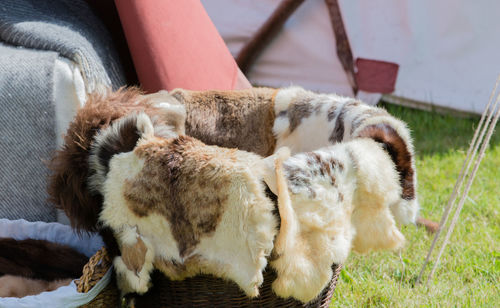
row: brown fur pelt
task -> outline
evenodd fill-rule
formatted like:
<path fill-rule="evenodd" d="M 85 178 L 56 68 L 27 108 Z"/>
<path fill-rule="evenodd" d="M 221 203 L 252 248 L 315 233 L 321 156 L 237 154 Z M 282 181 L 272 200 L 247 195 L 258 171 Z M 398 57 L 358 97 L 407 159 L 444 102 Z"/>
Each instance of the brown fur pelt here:
<path fill-rule="evenodd" d="M 42 280 L 10 275 L 5 275 L 0 278 L 0 297 L 16 297 L 20 298 L 26 296 L 39 294 L 43 292 L 55 290 L 62 286 L 69 285 L 73 279 L 63 279 L 51 281 Z"/>
<path fill-rule="evenodd" d="M 254 88 L 245 90 L 225 91 L 192 91 L 176 89 L 168 93 L 186 106 L 186 134 L 196 138 L 207 144 L 239 149 L 255 153 L 266 157 L 273 153 L 276 141 L 272 133 L 275 116 L 274 111 L 273 96 L 277 90 L 269 88 Z M 158 93 L 160 100 L 163 93 Z"/>
<path fill-rule="evenodd" d="M 92 147 L 89 165 L 93 172 L 89 179 L 89 188 L 105 196 L 99 219 L 103 225 L 112 229 L 122 254 L 113 258 L 119 288 L 125 293 L 132 292 L 145 293 L 149 287 L 150 273 L 155 267 L 172 279 L 181 279 L 203 273 L 210 274 L 236 282 L 250 296 L 256 296 L 263 279 L 262 271 L 267 263 L 266 257 L 271 253 L 276 226 L 272 202 L 266 197 L 261 171 L 258 164 L 263 158 L 253 153 L 214 146 L 209 146 L 194 138 L 182 135 L 175 138 L 164 138 L 155 136 L 155 126 L 146 114 L 142 113 L 121 119 L 99 133 Z M 131 151 L 128 146 L 130 138 L 137 138 Z"/>
<path fill-rule="evenodd" d="M 17 240 L 10 238 L 0 238 L 0 274 L 6 274 L 36 279 L 51 280 L 70 278 L 74 279 L 80 277 L 84 266 L 88 261 L 88 257 L 65 245 L 55 243 L 43 240 L 25 239 L 27 240 Z"/>
<path fill-rule="evenodd" d="M 184 110 L 170 112 L 169 108 L 158 104 L 151 103 L 145 98 L 137 88 L 119 89 L 115 92 L 99 93 L 90 94 L 84 107 L 80 109 L 68 128 L 62 149 L 56 152 L 49 164 L 51 172 L 48 188 L 50 199 L 58 208 L 63 209 L 69 218 L 72 226 L 78 230 L 97 231 L 97 219 L 102 203 L 102 196 L 98 194 L 91 194 L 87 186 L 87 179 L 89 175 L 89 169 L 88 160 L 90 148 L 94 138 L 98 131 L 109 126 L 114 121 L 126 115 L 136 112 L 144 112 L 151 116 L 152 120 L 159 125 L 174 127 L 180 131 L 184 131 Z"/>

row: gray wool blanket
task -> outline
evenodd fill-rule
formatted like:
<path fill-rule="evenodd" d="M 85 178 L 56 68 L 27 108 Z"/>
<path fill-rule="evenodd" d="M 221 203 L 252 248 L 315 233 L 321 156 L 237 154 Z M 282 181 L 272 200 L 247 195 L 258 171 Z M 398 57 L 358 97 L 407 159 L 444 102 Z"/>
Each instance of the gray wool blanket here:
<path fill-rule="evenodd" d="M 0 0 L 0 124 L 0 194 L 0 218 L 16 219 L 23 218 L 30 221 L 56 221 L 56 212 L 52 206 L 48 204 L 46 191 L 48 170 L 45 164 L 56 148 L 54 94 L 54 65 L 58 57 L 66 58 L 76 63 L 81 70 L 85 83 L 86 91 L 90 92 L 103 86 L 110 86 L 115 89 L 126 84 L 124 74 L 109 34 L 84 1 L 78 0 Z"/>
<path fill-rule="evenodd" d="M 0 0 L 0 40 L 14 46 L 21 46 L 34 49 L 54 51 L 78 64 L 84 76 L 88 93 L 100 85 L 111 86 L 115 89 L 125 84 L 124 74 L 117 53 L 113 48 L 111 38 L 103 24 L 93 13 L 85 1 L 81 0 Z"/>
<path fill-rule="evenodd" d="M 23 218 L 30 221 L 54 221 L 56 213 L 46 201 L 46 187 L 47 169 L 42 160 L 48 160 L 55 147 L 55 130 L 54 108 L 51 100 L 52 90 L 53 64 L 58 54 L 54 52 L 42 52 L 25 49 L 21 49 L 0 45 L 0 124 L 0 197 L 0 218 L 18 219 Z"/>

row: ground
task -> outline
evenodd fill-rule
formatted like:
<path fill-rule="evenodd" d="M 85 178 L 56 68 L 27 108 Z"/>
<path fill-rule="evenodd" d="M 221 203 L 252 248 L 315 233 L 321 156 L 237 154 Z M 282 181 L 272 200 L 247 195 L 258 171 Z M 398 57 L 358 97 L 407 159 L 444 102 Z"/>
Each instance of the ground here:
<path fill-rule="evenodd" d="M 402 230 L 407 239 L 407 244 L 401 252 L 379 252 L 361 256 L 353 253 L 344 266 L 332 302 L 332 307 L 437 307 L 498 307 L 500 303 L 500 218 L 499 214 L 500 196 L 500 132 L 495 132 L 481 164 L 470 192 L 449 243 L 441 259 L 439 267 L 428 285 L 414 285 L 433 238 L 425 229 L 412 226 L 404 226 Z M 439 222 L 463 163 L 470 142 L 480 118 L 459 118 L 406 108 L 388 104 L 382 104 L 390 113 L 407 122 L 412 132 L 416 153 L 416 161 L 418 176 L 418 193 L 421 206 L 421 216 Z M 433 264 L 430 263 L 424 276 L 428 275 Z"/>

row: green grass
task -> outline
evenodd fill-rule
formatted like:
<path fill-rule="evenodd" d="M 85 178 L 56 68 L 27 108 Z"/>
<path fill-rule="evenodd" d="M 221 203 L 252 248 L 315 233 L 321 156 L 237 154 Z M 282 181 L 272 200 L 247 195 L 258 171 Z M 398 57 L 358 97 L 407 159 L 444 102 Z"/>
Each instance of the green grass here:
<path fill-rule="evenodd" d="M 408 242 L 400 254 L 393 252 L 377 252 L 364 255 L 351 254 L 341 274 L 332 302 L 333 307 L 500 307 L 499 279 L 500 275 L 500 217 L 499 213 L 500 197 L 500 133 L 496 132 L 493 136 L 489 147 L 481 164 L 457 225 L 450 239 L 433 279 L 427 286 L 423 285 L 413 286 L 433 238 L 424 229 L 413 226 L 404 226 L 402 230 Z M 470 142 L 479 118 L 470 119 L 458 118 L 386 104 L 382 105 L 392 114 L 408 123 L 414 139 L 418 177 L 418 193 L 421 206 L 421 216 L 439 222 L 463 163 Z M 426 277 L 430 271 L 432 263 L 427 266 Z"/>

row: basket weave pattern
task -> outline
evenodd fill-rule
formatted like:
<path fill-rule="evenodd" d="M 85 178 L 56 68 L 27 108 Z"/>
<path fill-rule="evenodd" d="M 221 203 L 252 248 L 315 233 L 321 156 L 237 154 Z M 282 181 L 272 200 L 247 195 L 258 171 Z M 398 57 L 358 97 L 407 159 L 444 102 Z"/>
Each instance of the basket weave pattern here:
<path fill-rule="evenodd" d="M 303 304 L 291 298 L 285 299 L 278 297 L 272 290 L 271 285 L 277 274 L 268 266 L 264 272 L 264 282 L 260 289 L 260 296 L 250 300 L 239 288 L 236 284 L 210 275 L 200 275 L 180 281 L 172 281 L 158 271 L 153 272 L 152 276 L 153 286 L 147 293 L 141 296 L 128 296 L 127 301 L 137 308 L 146 307 L 240 307 L 328 307 L 334 291 L 341 268 L 341 265 L 334 265 L 332 279 L 329 284 L 316 299 L 307 304 Z M 103 276 L 111 266 L 111 261 L 104 247 L 89 260 L 85 267 L 82 276 L 76 283 L 79 292 L 88 292 Z M 93 301 L 82 307 L 118 307 L 120 300 L 119 293 L 114 279 Z"/>

